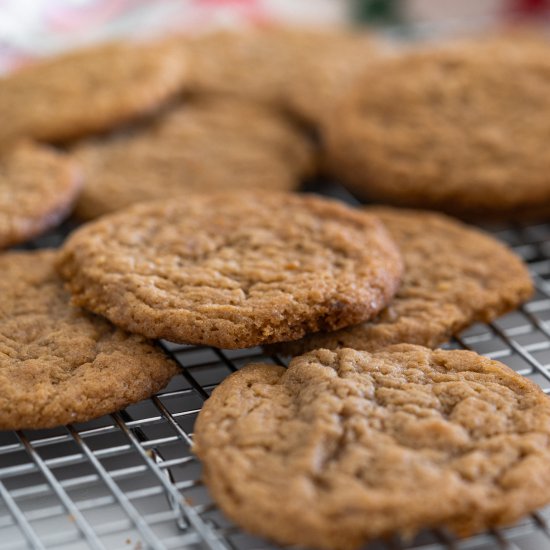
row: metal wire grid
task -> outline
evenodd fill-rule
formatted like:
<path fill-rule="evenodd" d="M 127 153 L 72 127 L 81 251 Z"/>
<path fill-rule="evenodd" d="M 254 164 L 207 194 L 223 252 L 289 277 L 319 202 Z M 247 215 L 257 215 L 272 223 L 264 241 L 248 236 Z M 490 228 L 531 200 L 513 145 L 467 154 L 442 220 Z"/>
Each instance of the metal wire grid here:
<path fill-rule="evenodd" d="M 60 549 L 165 549 L 176 548 L 247 549 L 274 548 L 266 542 L 244 534 L 218 511 L 200 480 L 200 466 L 191 453 L 193 423 L 204 400 L 225 376 L 251 361 L 281 362 L 280 358 L 263 356 L 260 349 L 230 351 L 183 346 L 161 341 L 162 348 L 180 364 L 182 371 L 163 392 L 124 411 L 89 422 L 51 430 L 0 433 L 0 549 L 7 550 L 55 548 Z M 488 325 L 476 324 L 448 345 L 453 348 L 467 348 L 504 362 L 519 373 L 541 385 L 545 392 L 550 393 L 550 224 L 495 230 L 494 234 L 514 248 L 529 264 L 537 289 L 536 296 L 522 308 Z M 550 508 L 537 513 L 511 528 L 494 531 L 459 541 L 443 531 L 427 532 L 408 543 L 398 540 L 374 543 L 368 549 L 416 548 L 425 550 L 501 548 L 514 550 L 550 548 Z M 70 226 L 26 246 L 30 248 L 58 245 Z M 343 196 L 339 188 L 324 188 L 325 193 Z"/>

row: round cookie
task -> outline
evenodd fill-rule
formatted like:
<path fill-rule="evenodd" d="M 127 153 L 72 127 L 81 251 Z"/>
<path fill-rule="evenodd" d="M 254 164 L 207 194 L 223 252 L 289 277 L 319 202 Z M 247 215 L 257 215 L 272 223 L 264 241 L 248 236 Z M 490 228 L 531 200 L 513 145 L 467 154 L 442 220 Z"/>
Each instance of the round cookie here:
<path fill-rule="evenodd" d="M 21 143 L 3 152 L 0 158 L 0 247 L 5 247 L 25 241 L 56 225 L 69 213 L 81 187 L 81 179 L 72 163 L 64 156 L 46 147 L 30 143 Z"/>
<path fill-rule="evenodd" d="M 144 45 L 113 43 L 68 53 L 42 61 L 24 68 L 0 80 L 0 110 L 2 117 L 0 128 L 0 145 L 19 137 L 31 137 L 39 140 L 60 142 L 91 133 L 108 130 L 121 123 L 153 110 L 161 103 L 179 90 L 185 78 L 185 61 L 180 48 L 174 47 L 170 42 Z"/>
<path fill-rule="evenodd" d="M 508 45 L 502 38 L 428 51 L 416 52 L 372 64 L 365 71 L 354 91 L 326 121 L 323 135 L 332 171 L 360 195 L 371 200 L 399 205 L 440 209 L 470 219 L 484 217 L 511 219 L 550 214 L 550 156 L 547 145 L 550 139 L 550 51 L 550 44 L 529 39 Z"/>
<path fill-rule="evenodd" d="M 335 105 L 352 90 L 355 82 L 369 65 L 380 58 L 388 55 L 391 49 L 389 45 L 382 42 L 380 36 L 375 40 L 370 34 L 350 28 L 343 30 L 308 32 L 301 34 L 297 31 L 291 38 L 292 49 L 291 53 L 295 60 L 292 65 L 297 71 L 282 89 L 282 105 L 301 120 L 318 128 L 322 122 L 333 110 Z"/>
<path fill-rule="evenodd" d="M 171 199 L 133 206 L 90 223 L 73 234 L 64 245 L 58 265 L 61 274 L 67 281 L 75 303 L 104 316 L 123 328 L 152 338 L 163 338 L 178 342 L 232 348 L 240 348 L 298 338 L 311 331 L 336 329 L 371 317 L 386 305 L 396 291 L 401 275 L 401 259 L 394 244 L 376 218 L 337 202 L 319 197 L 286 193 L 243 193 L 188 195 L 177 202 Z"/>
<path fill-rule="evenodd" d="M 405 264 L 402 284 L 388 307 L 374 320 L 333 332 L 313 334 L 294 342 L 286 342 L 272 347 L 270 351 L 291 355 L 296 355 L 313 349 L 346 347 L 371 351 L 391 344 L 408 343 L 436 347 L 476 321 L 487 322 L 517 307 L 531 296 L 533 287 L 527 268 L 513 252 L 490 236 L 450 218 L 436 213 L 369 206 L 366 211 L 379 217 L 400 249 Z"/>
<path fill-rule="evenodd" d="M 380 47 L 375 44 L 370 34 L 348 28 L 342 29 L 290 28 L 273 27 L 267 28 L 209 33 L 184 43 L 184 49 L 189 51 L 190 62 L 188 88 L 200 92 L 213 92 L 234 95 L 271 103 L 286 108 L 305 121 L 317 124 L 320 118 L 340 95 L 345 94 L 352 81 L 379 53 Z"/>
<path fill-rule="evenodd" d="M 289 368 L 260 364 L 247 366 L 222 381 L 202 408 L 194 428 L 194 450 L 203 463 L 203 479 L 221 510 L 244 529 L 283 544 L 329 549 L 353 549 L 367 541 L 397 533 L 407 537 L 427 527 L 447 528 L 461 536 L 512 522 L 550 501 L 550 402 L 538 386 L 497 362 L 467 351 L 433 351 L 419 346 L 399 345 L 373 354 L 344 348 L 336 351 L 318 350 L 294 359 Z"/>
<path fill-rule="evenodd" d="M 69 305 L 70 297 L 53 267 L 55 252 L 49 249 L 35 252 L 7 253 L 0 256 L 2 306 L 0 314 L 0 429 L 36 429 L 89 420 L 117 410 L 147 397 L 159 390 L 178 372 L 177 366 L 158 349 L 142 337 L 125 333 L 105 320 Z"/>
<path fill-rule="evenodd" d="M 189 100 L 129 133 L 119 133 L 108 138 L 89 140 L 78 145 L 73 151 L 73 157 L 82 169 L 86 184 L 76 206 L 76 215 L 87 220 L 140 201 L 146 201 L 197 192 L 243 189 L 272 190 L 291 190 L 297 188 L 301 180 L 313 172 L 315 160 L 313 143 L 295 126 L 280 114 L 266 107 L 238 100 L 218 97 Z"/>

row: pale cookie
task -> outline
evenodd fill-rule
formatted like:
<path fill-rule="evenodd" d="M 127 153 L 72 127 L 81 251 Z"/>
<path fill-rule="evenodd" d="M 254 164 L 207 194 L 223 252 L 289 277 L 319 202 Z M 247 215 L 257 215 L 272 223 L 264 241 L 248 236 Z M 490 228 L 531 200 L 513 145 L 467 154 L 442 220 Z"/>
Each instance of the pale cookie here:
<path fill-rule="evenodd" d="M 299 186 L 301 180 L 312 174 L 315 162 L 314 146 L 307 136 L 279 113 L 267 107 L 228 98 L 204 98 L 187 101 L 129 133 L 119 133 L 104 139 L 88 140 L 74 148 L 73 157 L 81 166 L 85 179 L 85 186 L 76 207 L 76 215 L 87 220 L 137 202 L 186 195 L 190 192 L 200 192 L 247 189 L 266 190 L 292 190 Z"/>
<path fill-rule="evenodd" d="M 193 194 L 181 200 L 164 200 L 148 204 L 138 204 L 90 223 L 73 234 L 63 247 L 58 266 L 72 293 L 74 303 L 104 316 L 123 328 L 152 338 L 163 338 L 178 342 L 232 348 L 239 348 L 298 338 L 312 331 L 336 329 L 370 318 L 386 305 L 396 291 L 401 275 L 401 257 L 379 220 L 335 201 L 313 196 L 279 193 L 249 193 Z"/>
<path fill-rule="evenodd" d="M 316 123 L 340 96 L 346 93 L 351 83 L 373 59 L 380 55 L 380 48 L 369 34 L 349 28 L 336 29 L 294 28 L 273 27 L 269 28 L 210 33 L 185 42 L 184 49 L 189 50 L 190 65 L 188 87 L 194 91 L 223 93 L 271 103 L 285 108 L 306 121 Z"/>
<path fill-rule="evenodd" d="M 488 322 L 503 314 L 516 308 L 531 296 L 533 287 L 527 268 L 520 259 L 504 245 L 480 231 L 439 214 L 419 211 L 368 207 L 366 211 L 379 217 L 400 249 L 404 263 L 403 282 L 391 303 L 375 320 L 334 332 L 313 334 L 297 341 L 277 344 L 270 351 L 293 355 L 319 348 L 349 347 L 364 350 L 373 350 L 390 344 L 407 343 L 436 347 L 476 321 Z"/>
<path fill-rule="evenodd" d="M 204 464 L 204 481 L 223 512 L 244 529 L 283 544 L 329 549 L 353 549 L 370 540 L 398 533 L 406 537 L 426 528 L 447 528 L 460 536 L 511 523 L 550 501 L 550 402 L 538 386 L 497 362 L 467 351 L 434 351 L 418 346 L 400 345 L 373 354 L 349 349 L 315 351 L 293 360 L 289 368 L 262 364 L 250 365 L 225 379 L 214 391 L 200 413 L 194 429 L 194 450 Z"/>
<path fill-rule="evenodd" d="M 0 255 L 0 291 L 2 298 L 0 313 L 0 429 L 36 429 L 89 420 L 117 410 L 147 397 L 159 390 L 178 372 L 177 366 L 158 349 L 142 337 L 125 333 L 105 320 L 69 305 L 70 297 L 53 268 L 54 250 L 6 254 Z"/>
<path fill-rule="evenodd" d="M 353 94 L 327 119 L 323 133 L 332 171 L 360 195 L 371 200 L 399 205 L 440 209 L 467 218 L 488 217 L 510 219 L 548 215 L 550 210 L 550 153 L 547 145 L 550 139 L 550 44 L 529 39 L 509 44 L 500 38 L 436 50 L 411 53 L 392 60 L 380 61 L 366 69 Z"/>
<path fill-rule="evenodd" d="M 66 157 L 46 147 L 29 143 L 22 143 L 4 151 L 0 158 L 0 247 L 5 247 L 25 241 L 56 225 L 69 213 L 81 187 L 81 179 L 75 167 Z"/>
<path fill-rule="evenodd" d="M 0 128 L 0 144 L 4 144 L 18 137 L 31 137 L 39 140 L 59 142 L 92 133 L 108 130 L 119 124 L 151 111 L 179 90 L 185 78 L 185 65 L 181 50 L 168 43 L 139 45 L 112 43 L 65 54 L 38 62 L 0 79 L 0 110 L 2 117 Z"/>

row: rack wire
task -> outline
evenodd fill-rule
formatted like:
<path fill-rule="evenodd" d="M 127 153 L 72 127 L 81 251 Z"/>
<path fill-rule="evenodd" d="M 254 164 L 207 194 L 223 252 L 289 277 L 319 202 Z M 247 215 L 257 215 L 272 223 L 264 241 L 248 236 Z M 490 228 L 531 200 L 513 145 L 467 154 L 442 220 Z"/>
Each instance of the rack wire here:
<path fill-rule="evenodd" d="M 41 549 L 77 550 L 98 549 L 165 550 L 173 548 L 251 550 L 276 548 L 268 542 L 245 534 L 223 516 L 212 501 L 201 481 L 200 465 L 191 452 L 193 424 L 203 402 L 224 377 L 252 361 L 283 364 L 282 358 L 264 355 L 260 349 L 228 350 L 183 346 L 161 341 L 160 346 L 179 363 L 181 371 L 163 392 L 123 411 L 88 422 L 48 430 L 0 432 L 0 548 L 4 550 Z M 533 299 L 518 310 L 488 324 L 476 324 L 447 345 L 451 348 L 467 348 L 501 361 L 541 386 L 546 393 L 550 393 L 550 224 L 493 228 L 493 234 L 511 246 L 529 265 L 537 290 Z M 426 550 L 484 549 L 535 550 L 550 548 L 550 512 L 549 508 L 541 510 L 514 526 L 459 540 L 442 530 L 421 533 L 414 541 L 389 540 L 368 545 L 369 550 L 412 548 Z M 58 245 L 73 225 L 69 224 L 24 247 L 31 249 Z M 337 185 L 316 185 L 315 190 L 351 202 L 355 200 Z"/>

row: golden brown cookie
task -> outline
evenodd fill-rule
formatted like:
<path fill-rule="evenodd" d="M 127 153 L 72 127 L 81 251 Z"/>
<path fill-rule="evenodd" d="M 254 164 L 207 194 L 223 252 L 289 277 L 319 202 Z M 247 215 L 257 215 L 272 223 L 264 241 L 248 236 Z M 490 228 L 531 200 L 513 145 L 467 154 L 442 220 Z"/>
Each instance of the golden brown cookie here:
<path fill-rule="evenodd" d="M 319 197 L 286 193 L 244 193 L 191 194 L 184 199 L 138 204 L 90 223 L 73 234 L 63 247 L 58 265 L 61 274 L 68 282 L 74 303 L 102 315 L 123 328 L 149 337 L 170 339 L 177 342 L 239 348 L 298 338 L 309 332 L 336 329 L 372 317 L 386 305 L 396 291 L 401 275 L 401 259 L 394 244 L 376 218 L 337 202 Z"/>
<path fill-rule="evenodd" d="M 3 152 L 0 158 L 0 247 L 6 247 L 27 240 L 56 225 L 69 213 L 81 187 L 81 178 L 74 165 L 64 156 L 49 148 L 31 143 L 21 143 Z"/>
<path fill-rule="evenodd" d="M 291 355 L 296 355 L 312 349 L 346 347 L 371 351 L 391 344 L 408 343 L 434 347 L 445 342 L 452 336 L 477 321 L 488 322 L 517 307 L 531 296 L 533 287 L 528 271 L 521 259 L 505 246 L 481 231 L 439 214 L 419 211 L 369 207 L 366 211 L 379 217 L 400 249 L 404 263 L 403 282 L 391 303 L 374 320 L 333 332 L 313 334 L 294 342 L 286 342 L 270 347 L 271 351 Z"/>
<path fill-rule="evenodd" d="M 125 134 L 119 133 L 105 139 L 88 140 L 74 148 L 73 156 L 82 168 L 86 183 L 76 207 L 76 214 L 86 220 L 137 202 L 187 194 L 191 192 L 202 192 L 247 189 L 256 190 L 291 190 L 296 188 L 301 180 L 312 173 L 315 161 L 313 144 L 296 126 L 272 109 L 245 101 L 218 97 L 191 100 L 175 107 L 152 121 Z"/>
<path fill-rule="evenodd" d="M 0 254 L 0 290 L 2 297 L 0 312 L 0 429 L 35 429 L 88 420 L 117 410 L 147 397 L 159 390 L 177 373 L 178 367 L 163 352 L 141 337 L 123 332 L 101 318 L 69 305 L 70 295 L 63 289 L 63 283 L 53 269 L 55 251 L 44 251 Z"/>
<path fill-rule="evenodd" d="M 59 142 L 92 133 L 108 130 L 119 124 L 151 111 L 181 88 L 185 74 L 185 61 L 180 49 L 168 43 L 142 45 L 113 43 L 73 52 L 44 60 L 24 68 L 0 80 L 0 110 L 2 117 L 0 128 L 0 145 L 19 137 L 31 137 L 39 140 Z"/>
<path fill-rule="evenodd" d="M 380 38 L 374 39 L 370 34 L 351 28 L 338 30 L 312 31 L 301 33 L 297 31 L 289 36 L 288 41 L 294 61 L 292 65 L 296 71 L 282 89 L 282 105 L 301 120 L 317 127 L 321 126 L 321 121 L 331 114 L 336 104 L 349 93 L 357 79 L 369 65 L 379 58 L 387 56 L 390 50 L 389 46 L 383 43 Z"/>
<path fill-rule="evenodd" d="M 513 219 L 550 213 L 550 156 L 547 145 L 550 139 L 550 61 L 550 43 L 528 39 L 512 43 L 501 38 L 451 47 L 407 54 L 395 59 L 380 61 L 366 69 L 355 91 L 326 122 L 324 136 L 332 170 L 358 194 L 372 200 L 406 206 L 440 209 L 467 218 L 491 217 Z"/>
<path fill-rule="evenodd" d="M 409 536 L 424 528 L 445 527 L 460 535 L 511 523 L 550 501 L 550 402 L 538 386 L 501 364 L 467 351 L 433 351 L 419 346 L 399 345 L 373 354 L 344 348 L 336 351 L 318 350 L 294 359 L 289 368 L 260 364 L 247 366 L 221 382 L 203 408 L 194 427 L 194 450 L 203 463 L 205 483 L 222 511 L 244 529 L 283 544 L 329 549 L 353 549 L 370 540 L 397 533 Z"/>
<path fill-rule="evenodd" d="M 318 123 L 320 117 L 332 108 L 332 103 L 345 92 L 353 80 L 380 52 L 370 35 L 350 28 L 338 29 L 292 28 L 273 27 L 212 33 L 200 36 L 184 45 L 190 53 L 190 71 L 188 85 L 190 89 L 201 92 L 214 92 L 239 96 L 272 103 L 286 108 L 306 121 Z"/>

